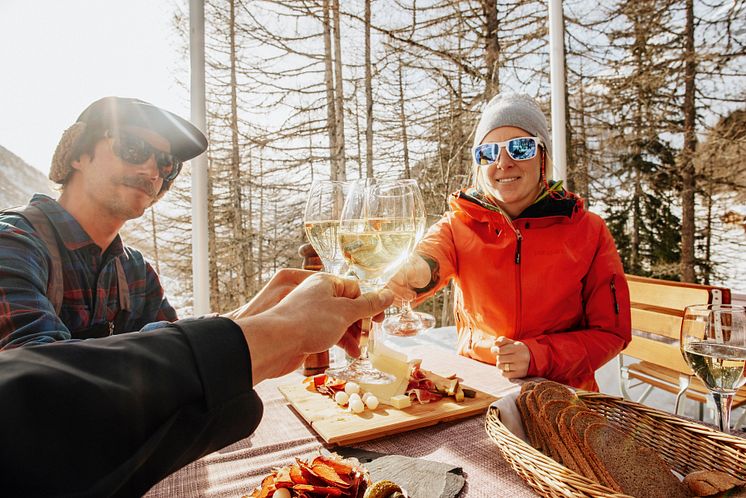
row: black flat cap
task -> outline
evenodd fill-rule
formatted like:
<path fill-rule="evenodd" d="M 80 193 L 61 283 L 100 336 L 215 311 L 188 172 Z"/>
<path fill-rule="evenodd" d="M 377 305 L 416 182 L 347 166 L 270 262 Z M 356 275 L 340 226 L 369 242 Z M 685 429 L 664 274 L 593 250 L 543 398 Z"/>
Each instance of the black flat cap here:
<path fill-rule="evenodd" d="M 188 121 L 175 114 L 138 99 L 111 96 L 99 99 L 88 106 L 77 119 L 78 122 L 84 122 L 88 125 L 106 128 L 127 125 L 140 127 L 154 131 L 168 140 L 171 146 L 171 153 L 182 161 L 186 161 L 199 155 L 206 150 L 208 143 L 206 138 L 200 130 Z"/>

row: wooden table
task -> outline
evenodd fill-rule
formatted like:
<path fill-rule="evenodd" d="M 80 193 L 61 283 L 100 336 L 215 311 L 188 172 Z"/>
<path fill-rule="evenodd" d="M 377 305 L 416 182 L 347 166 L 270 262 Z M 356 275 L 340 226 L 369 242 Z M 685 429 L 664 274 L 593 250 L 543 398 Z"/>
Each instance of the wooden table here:
<path fill-rule="evenodd" d="M 252 436 L 194 462 L 157 484 L 146 496 L 151 497 L 239 497 L 250 492 L 273 468 L 292 463 L 296 457 L 306 458 L 314 456 L 324 443 L 303 420 L 289 407 L 279 392 L 276 386 L 303 379 L 298 372 L 288 376 L 263 382 L 256 389 L 264 402 L 265 412 L 261 424 Z M 440 424 L 357 444 L 358 448 L 389 454 L 396 454 L 437 461 L 462 467 L 466 481 L 460 497 L 535 497 L 536 495 L 508 465 L 486 433 L 484 427 L 484 414 L 469 418 Z M 520 386 L 503 379 L 494 367 L 456 355 L 450 347 L 454 333 L 452 329 L 443 329 L 422 337 L 398 340 L 393 345 L 413 357 L 423 358 L 423 367 L 436 373 L 456 371 L 464 380 L 465 384 L 496 396 L 503 396 L 515 391 Z"/>

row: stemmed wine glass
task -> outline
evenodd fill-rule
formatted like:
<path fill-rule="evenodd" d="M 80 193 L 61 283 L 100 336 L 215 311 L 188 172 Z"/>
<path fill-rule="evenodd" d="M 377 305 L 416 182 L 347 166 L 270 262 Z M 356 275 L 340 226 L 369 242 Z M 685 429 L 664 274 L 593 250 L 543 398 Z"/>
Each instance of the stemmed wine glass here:
<path fill-rule="evenodd" d="M 338 234 L 340 250 L 350 269 L 359 280 L 361 291 L 366 292 L 382 289 L 407 258 L 414 246 L 417 230 L 416 203 L 411 186 L 393 181 L 379 181 L 368 179 L 358 181 L 350 186 L 341 215 Z M 393 376 L 375 369 L 367 355 L 374 351 L 378 327 L 376 323 L 369 331 L 372 320 L 363 320 L 363 332 L 369 332 L 367 342 L 362 347 L 361 356 L 345 367 L 327 370 L 327 374 L 336 378 L 367 384 L 386 384 L 396 380 Z"/>
<path fill-rule="evenodd" d="M 348 183 L 343 181 L 323 180 L 315 180 L 309 192 L 304 213 L 304 228 L 309 241 L 320 258 L 326 272 L 339 275 L 345 273 L 345 261 L 339 249 L 338 240 L 338 229 Z"/>
<path fill-rule="evenodd" d="M 310 187 L 304 213 L 304 226 L 307 238 L 322 262 L 324 271 L 337 275 L 343 275 L 347 270 L 346 263 L 339 249 L 337 233 L 346 193 L 349 183 L 344 181 L 326 180 L 315 180 Z M 329 352 L 329 358 L 324 360 L 327 364 L 336 365 L 343 364 L 345 356 L 341 348 L 335 346 Z"/>
<path fill-rule="evenodd" d="M 720 430 L 727 433 L 730 429 L 730 414 L 733 398 L 736 392 L 745 383 L 744 370 L 746 363 L 746 307 L 733 305 L 696 305 L 686 307 L 681 325 L 680 346 L 683 356 L 698 378 L 702 380 L 712 396 L 717 411 Z"/>
<path fill-rule="evenodd" d="M 411 300 L 404 300 L 399 313 L 388 317 L 383 322 L 383 328 L 389 335 L 396 336 L 414 336 L 435 326 L 436 321 L 434 316 L 430 314 L 413 310 L 411 306 Z M 415 204 L 417 229 L 415 245 L 422 239 L 426 229 L 426 212 L 424 200 L 416 180 L 405 179 L 399 181 L 403 184 L 410 185 L 415 199 Z"/>

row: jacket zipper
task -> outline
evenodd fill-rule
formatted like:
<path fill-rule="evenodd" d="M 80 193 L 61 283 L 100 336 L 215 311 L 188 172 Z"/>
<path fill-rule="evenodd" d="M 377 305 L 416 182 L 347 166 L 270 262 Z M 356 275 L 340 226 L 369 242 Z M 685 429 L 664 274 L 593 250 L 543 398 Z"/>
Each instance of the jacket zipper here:
<path fill-rule="evenodd" d="M 620 310 L 617 298 L 616 290 L 615 281 L 616 274 L 612 274 L 610 282 L 610 288 L 613 300 L 614 310 L 616 317 L 615 321 L 617 326 L 619 326 L 619 314 Z"/>
<path fill-rule="evenodd" d="M 516 238 L 517 239 L 515 255 L 516 275 L 516 307 L 515 334 L 514 339 L 519 339 L 520 328 L 521 324 L 521 312 L 522 304 L 521 287 L 522 289 L 521 280 L 521 255 L 522 235 L 519 229 L 515 228 Z"/>

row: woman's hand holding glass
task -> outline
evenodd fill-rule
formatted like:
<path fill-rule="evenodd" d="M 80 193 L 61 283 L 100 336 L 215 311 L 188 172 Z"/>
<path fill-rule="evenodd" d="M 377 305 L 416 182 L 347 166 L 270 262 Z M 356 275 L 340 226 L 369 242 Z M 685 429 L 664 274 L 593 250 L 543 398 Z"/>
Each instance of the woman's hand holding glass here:
<path fill-rule="evenodd" d="M 394 276 L 390 279 L 387 285 L 396 295 L 400 303 L 410 302 L 416 299 L 417 295 L 414 289 L 419 289 L 429 285 L 431 278 L 431 271 L 429 266 L 422 256 L 416 253 L 413 253 Z"/>
<path fill-rule="evenodd" d="M 423 312 L 414 311 L 411 306 L 411 301 L 417 296 L 408 297 L 410 293 L 404 293 L 400 295 L 402 301 L 400 312 L 395 315 L 387 317 L 383 323 L 383 328 L 389 335 L 398 336 L 413 336 L 433 327 L 436 322 L 434 316 Z M 416 180 L 404 179 L 399 181 L 402 185 L 411 190 L 415 203 L 416 243 L 420 241 L 424 235 L 427 227 L 427 216 L 423 197 Z M 419 280 L 410 283 L 405 281 L 404 285 L 413 288 L 419 288 L 416 284 Z M 429 268 L 426 269 L 429 278 Z"/>

